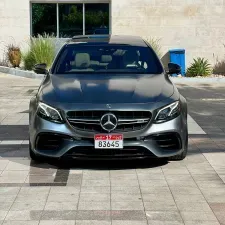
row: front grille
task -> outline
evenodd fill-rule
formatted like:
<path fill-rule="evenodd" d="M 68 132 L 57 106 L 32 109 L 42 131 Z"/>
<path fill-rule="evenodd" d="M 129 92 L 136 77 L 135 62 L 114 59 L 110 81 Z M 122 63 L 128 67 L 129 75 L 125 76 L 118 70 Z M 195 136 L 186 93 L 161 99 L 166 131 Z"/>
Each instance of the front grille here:
<path fill-rule="evenodd" d="M 175 133 L 163 133 L 165 134 L 160 134 L 151 136 L 152 139 L 156 141 L 157 144 L 161 149 L 166 150 L 180 150 L 182 147 L 181 140 L 179 134 Z"/>
<path fill-rule="evenodd" d="M 82 147 L 84 148 L 78 147 L 80 148 L 77 147 L 73 148 L 64 155 L 64 157 L 79 158 L 126 158 L 151 157 L 156 157 L 154 154 L 142 147 L 135 147 L 137 148 L 131 147 L 126 147 L 123 149 L 96 149 L 93 147 Z"/>
<path fill-rule="evenodd" d="M 69 111 L 67 114 L 67 118 L 72 127 L 78 130 L 92 132 L 107 132 L 101 127 L 100 122 L 102 116 L 108 113 L 112 113 L 113 114 L 117 117 L 118 123 L 117 127 L 112 131 L 115 132 L 124 132 L 140 130 L 146 127 L 149 122 L 151 118 L 151 112 L 147 111 Z"/>

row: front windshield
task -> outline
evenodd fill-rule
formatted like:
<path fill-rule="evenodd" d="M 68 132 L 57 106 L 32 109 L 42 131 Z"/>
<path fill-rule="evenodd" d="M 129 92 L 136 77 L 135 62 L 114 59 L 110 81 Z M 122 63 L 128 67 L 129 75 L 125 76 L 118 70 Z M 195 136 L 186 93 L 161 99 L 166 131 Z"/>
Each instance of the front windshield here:
<path fill-rule="evenodd" d="M 89 45 L 76 44 L 72 45 L 68 45 L 61 51 L 53 70 L 55 74 L 94 73 L 129 73 L 152 74 L 159 74 L 163 72 L 162 66 L 159 60 L 155 54 L 150 48 L 146 47 L 141 47 L 125 45 Z"/>

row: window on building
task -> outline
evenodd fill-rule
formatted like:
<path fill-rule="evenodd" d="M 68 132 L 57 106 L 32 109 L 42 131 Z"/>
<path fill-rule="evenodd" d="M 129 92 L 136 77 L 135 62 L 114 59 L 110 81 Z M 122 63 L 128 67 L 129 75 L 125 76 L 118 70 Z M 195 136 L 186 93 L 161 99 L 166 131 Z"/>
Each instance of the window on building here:
<path fill-rule="evenodd" d="M 109 32 L 109 4 L 85 4 L 85 34 L 108 34 Z"/>
<path fill-rule="evenodd" d="M 35 3 L 33 4 L 32 5 L 32 34 L 33 36 L 37 36 L 39 34 L 43 35 L 45 33 L 47 34 L 56 36 L 57 34 L 57 24 L 56 9 L 56 4 L 40 4 Z"/>
<path fill-rule="evenodd" d="M 59 37 L 72 37 L 76 35 L 82 35 L 83 33 L 83 4 L 59 4 Z"/>
<path fill-rule="evenodd" d="M 35 36 L 39 35 L 48 34 L 56 36 L 61 38 L 65 38 L 72 37 L 76 35 L 89 34 L 109 34 L 109 4 L 103 3 L 100 4 L 96 3 L 92 4 L 88 3 L 83 4 L 81 3 L 75 4 L 64 3 L 66 4 L 58 3 L 50 3 L 46 4 L 42 3 L 32 3 L 32 35 Z M 82 13 L 85 12 L 85 15 Z"/>

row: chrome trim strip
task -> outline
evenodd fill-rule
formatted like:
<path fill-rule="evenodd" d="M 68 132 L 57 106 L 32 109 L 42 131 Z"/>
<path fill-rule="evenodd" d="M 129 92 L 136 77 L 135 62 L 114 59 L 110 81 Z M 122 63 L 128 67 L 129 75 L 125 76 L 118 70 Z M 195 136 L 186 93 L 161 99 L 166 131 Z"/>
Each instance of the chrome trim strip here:
<path fill-rule="evenodd" d="M 87 118 L 83 119 L 79 119 L 75 118 L 77 119 L 69 118 L 67 119 L 70 121 L 86 121 L 90 122 L 88 121 L 93 122 L 100 122 L 100 119 L 89 119 Z"/>

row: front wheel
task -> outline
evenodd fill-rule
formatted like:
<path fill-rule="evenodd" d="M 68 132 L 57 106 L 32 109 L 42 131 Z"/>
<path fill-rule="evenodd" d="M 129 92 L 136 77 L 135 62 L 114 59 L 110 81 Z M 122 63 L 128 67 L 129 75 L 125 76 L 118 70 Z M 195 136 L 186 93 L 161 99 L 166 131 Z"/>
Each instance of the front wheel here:
<path fill-rule="evenodd" d="M 30 158 L 34 161 L 41 162 L 43 159 L 41 157 L 36 155 L 33 151 L 31 147 L 31 145 L 29 141 L 29 152 Z"/>
<path fill-rule="evenodd" d="M 184 148 L 184 151 L 180 154 L 173 156 L 169 157 L 168 160 L 176 161 L 180 161 L 186 158 L 188 149 L 188 136 L 187 134 L 186 141 Z"/>

